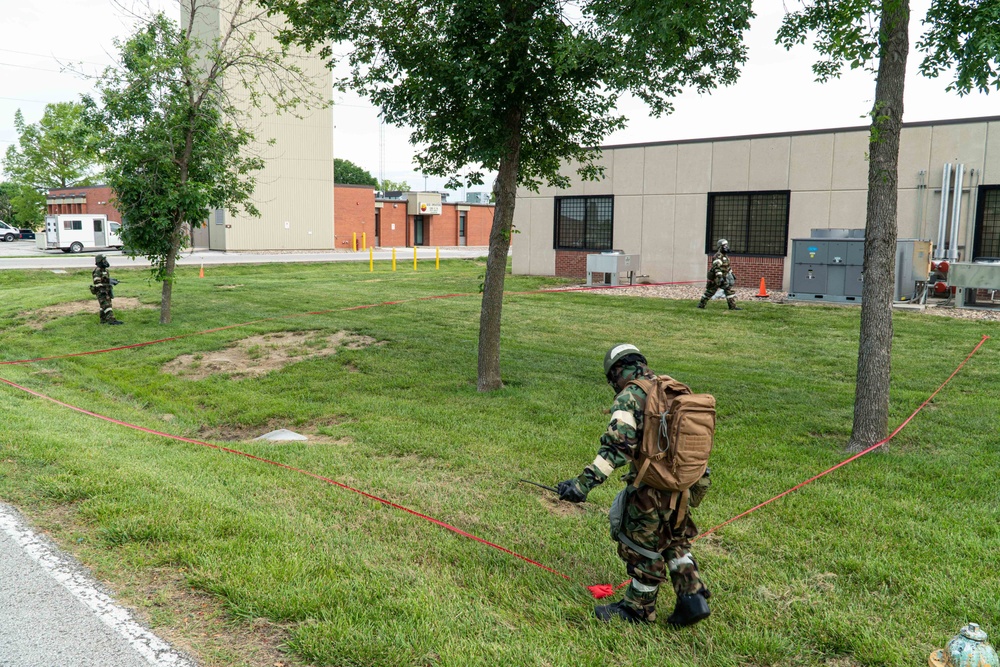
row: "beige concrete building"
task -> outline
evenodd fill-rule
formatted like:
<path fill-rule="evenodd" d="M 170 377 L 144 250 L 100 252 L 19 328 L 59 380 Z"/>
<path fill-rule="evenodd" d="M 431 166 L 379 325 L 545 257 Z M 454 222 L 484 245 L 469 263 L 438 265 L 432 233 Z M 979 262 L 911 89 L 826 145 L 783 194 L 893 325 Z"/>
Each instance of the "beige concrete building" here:
<path fill-rule="evenodd" d="M 206 225 L 195 233 L 195 246 L 218 250 L 335 249 L 334 231 L 333 114 L 331 108 L 297 109 L 295 113 L 276 113 L 273 105 L 265 96 L 259 109 L 249 104 L 247 85 L 233 70 L 225 78 L 225 88 L 249 110 L 248 128 L 254 133 L 257 143 L 253 150 L 265 160 L 266 167 L 257 174 L 254 202 L 261 216 L 233 215 L 223 209 L 212 212 Z M 182 22 L 186 20 L 191 2 L 196 3 L 196 36 L 205 44 L 211 44 L 225 33 L 232 22 L 233 0 L 186 0 L 181 3 Z M 316 92 L 325 101 L 332 99 L 332 74 L 320 58 L 299 52 L 290 59 L 309 77 Z M 247 29 L 256 32 L 256 48 L 276 48 L 274 18 L 250 23 Z M 258 80 L 249 82 L 263 91 L 276 83 L 272 81 Z M 246 3 L 246 12 L 261 13 L 261 9 L 253 3 Z"/>
<path fill-rule="evenodd" d="M 868 127 L 603 147 L 600 162 L 606 170 L 603 181 L 583 183 L 577 176 L 569 189 L 542 188 L 538 193 L 519 190 L 514 223 L 520 233 L 513 248 L 513 270 L 515 274 L 585 276 L 586 255 L 613 248 L 641 257 L 641 272 L 655 281 L 702 280 L 705 276 L 707 259 L 717 238 L 724 237 L 731 243 L 734 269 L 742 286 L 756 287 L 765 275 L 769 287 L 788 287 L 791 268 L 791 238 L 809 238 L 812 229 L 863 228 L 866 221 Z M 992 117 L 903 124 L 899 164 L 898 237 L 938 239 L 944 164 L 965 165 L 956 249 L 960 259 L 1000 255 L 1000 117 Z M 954 214 L 949 203 L 946 220 Z"/>

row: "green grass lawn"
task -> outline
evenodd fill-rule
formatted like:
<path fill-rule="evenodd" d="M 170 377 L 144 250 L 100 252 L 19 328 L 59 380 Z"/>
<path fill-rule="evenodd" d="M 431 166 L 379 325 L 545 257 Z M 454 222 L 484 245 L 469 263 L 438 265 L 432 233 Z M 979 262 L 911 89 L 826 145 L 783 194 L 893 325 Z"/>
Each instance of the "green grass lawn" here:
<path fill-rule="evenodd" d="M 1000 641 L 1000 366 L 998 325 L 905 313 L 896 314 L 891 426 L 899 424 L 951 373 L 985 333 L 994 336 L 940 395 L 893 441 L 889 452 L 871 454 L 697 543 L 694 552 L 713 595 L 711 619 L 693 628 L 607 626 L 594 621 L 587 584 L 621 582 L 626 574 L 607 535 L 606 510 L 621 485 L 615 475 L 580 508 L 554 501 L 548 492 L 516 483 L 521 476 L 549 484 L 576 475 L 594 456 L 612 394 L 600 371 L 604 352 L 617 341 L 637 343 L 654 369 L 717 396 L 719 415 L 711 492 L 694 517 L 704 530 L 841 461 L 851 426 L 859 309 L 746 303 L 742 313 L 697 309 L 689 302 L 584 293 L 510 295 L 505 299 L 502 350 L 504 390 L 484 395 L 475 391 L 479 297 L 417 300 L 435 294 L 476 292 L 485 268 L 482 261 L 445 261 L 440 270 L 368 271 L 367 263 L 214 267 L 200 280 L 195 269 L 181 269 L 174 291 L 173 325 L 160 327 L 156 308 L 117 311 L 126 327 L 99 327 L 95 300 L 87 313 L 37 321 L 38 309 L 88 298 L 89 272 L 0 271 L 0 360 L 31 358 L 123 345 L 264 318 L 280 318 L 132 350 L 0 368 L 0 376 L 79 407 L 149 428 L 221 444 L 335 479 L 457 526 L 570 575 L 572 582 L 396 510 L 305 476 L 219 451 L 122 428 L 0 385 L 0 498 L 16 505 L 141 610 L 156 630 L 197 652 L 207 665 L 272 664 L 219 636 L 281 646 L 293 664 L 379 666 L 431 665 L 916 666 L 968 621 L 976 621 Z M 186 353 L 202 360 L 249 336 L 286 332 L 329 336 L 343 330 L 371 337 L 380 343 L 314 357 L 320 341 L 301 348 L 302 360 L 256 378 L 220 373 L 196 380 L 164 372 L 163 365 Z M 115 271 L 117 295 L 156 304 L 160 289 L 141 272 Z M 323 436 L 309 443 L 211 440 L 229 433 L 259 434 L 281 426 Z M 509 292 L 559 284 L 558 280 L 508 276 Z M 347 311 L 342 308 L 399 299 L 401 304 Z M 659 601 L 662 620 L 673 607 L 667 590 Z M 286 318 L 279 316 L 320 310 L 335 312 Z"/>

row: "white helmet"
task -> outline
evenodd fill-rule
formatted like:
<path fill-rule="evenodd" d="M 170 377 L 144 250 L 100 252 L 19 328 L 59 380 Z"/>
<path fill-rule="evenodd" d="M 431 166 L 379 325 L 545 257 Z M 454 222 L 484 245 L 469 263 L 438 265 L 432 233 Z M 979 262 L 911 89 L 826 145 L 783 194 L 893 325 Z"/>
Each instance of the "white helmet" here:
<path fill-rule="evenodd" d="M 726 251 L 728 251 L 729 242 L 725 239 L 719 239 L 717 243 L 717 249 L 721 249 L 725 248 Z"/>

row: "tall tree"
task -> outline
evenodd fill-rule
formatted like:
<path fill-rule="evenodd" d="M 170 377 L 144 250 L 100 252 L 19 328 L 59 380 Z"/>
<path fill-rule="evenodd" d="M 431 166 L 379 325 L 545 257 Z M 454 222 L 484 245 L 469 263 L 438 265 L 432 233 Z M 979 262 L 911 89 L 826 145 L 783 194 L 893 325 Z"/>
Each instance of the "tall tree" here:
<path fill-rule="evenodd" d="M 902 119 L 906 61 L 909 54 L 909 0 L 800 0 L 803 9 L 786 15 L 777 39 L 788 49 L 814 36 L 814 47 L 824 57 L 812 67 L 820 81 L 839 76 L 844 65 L 873 71 L 876 76 L 875 100 L 870 113 L 869 168 L 861 317 L 853 429 L 847 449 L 857 452 L 884 439 L 888 431 L 891 374 L 892 306 L 897 230 L 898 158 Z M 974 87 L 986 93 L 990 87 L 1000 87 L 997 66 L 1000 56 L 1000 4 L 995 0 L 934 0 L 924 22 L 930 28 L 918 45 L 926 54 L 920 69 L 932 77 L 954 65 L 956 78 L 949 88 L 964 94 Z"/>
<path fill-rule="evenodd" d="M 497 171 L 496 200 L 483 293 L 479 332 L 478 389 L 483 391 L 501 388 L 500 357 L 501 308 L 517 186 L 535 189 L 543 182 L 565 187 L 570 179 L 559 168 L 567 162 L 578 163 L 581 177 L 593 179 L 600 175 L 597 152 L 584 148 L 598 145 L 609 133 L 624 126 L 626 120 L 613 109 L 621 95 L 629 92 L 646 102 L 657 115 L 671 111 L 670 99 L 685 86 L 702 91 L 734 81 L 747 54 L 742 38 L 752 15 L 751 0 L 640 0 L 624 3 L 614 0 L 380 0 L 334 3 L 326 0 L 259 0 L 263 5 L 284 13 L 292 27 L 283 37 L 315 49 L 335 64 L 331 43 L 347 49 L 350 72 L 338 84 L 360 90 L 378 106 L 389 123 L 413 126 L 412 144 L 425 147 L 416 159 L 422 173 L 453 177 L 448 187 L 482 184 L 485 170 Z"/>
<path fill-rule="evenodd" d="M 266 35 L 274 30 L 261 10 L 247 0 L 230 0 L 220 12 L 217 0 L 181 0 L 182 26 L 157 13 L 126 42 L 118 44 L 121 66 L 108 69 L 98 85 L 102 105 L 86 97 L 90 124 L 101 131 L 100 145 L 108 179 L 123 217 L 122 240 L 151 261 L 154 277 L 162 282 L 160 323 L 171 322 L 171 298 L 177 255 L 187 237 L 185 227 L 201 227 L 211 209 L 245 210 L 249 215 L 259 215 L 251 197 L 255 186 L 254 173 L 264 167 L 264 160 L 253 153 L 254 137 L 247 124 L 251 111 L 266 102 L 274 111 L 284 111 L 308 100 L 310 81 L 297 66 L 286 62 L 280 49 L 266 46 Z M 211 38 L 201 37 L 207 25 L 214 32 Z"/>
<path fill-rule="evenodd" d="M 348 160 L 339 158 L 334 158 L 334 177 L 335 183 L 340 184 L 370 185 L 377 188 L 378 183 L 377 179 L 369 172 L 362 167 Z"/>
<path fill-rule="evenodd" d="M 64 188 L 90 184 L 97 167 L 96 137 L 83 118 L 84 105 L 74 102 L 62 102 L 46 105 L 42 118 L 37 123 L 27 124 L 20 109 L 15 114 L 14 123 L 19 140 L 6 149 L 4 172 L 15 182 L 32 187 L 43 192 L 51 188 Z"/>
<path fill-rule="evenodd" d="M 379 188 L 382 192 L 395 191 L 405 192 L 411 190 L 410 185 L 404 181 L 394 181 L 390 179 L 383 179 Z"/>

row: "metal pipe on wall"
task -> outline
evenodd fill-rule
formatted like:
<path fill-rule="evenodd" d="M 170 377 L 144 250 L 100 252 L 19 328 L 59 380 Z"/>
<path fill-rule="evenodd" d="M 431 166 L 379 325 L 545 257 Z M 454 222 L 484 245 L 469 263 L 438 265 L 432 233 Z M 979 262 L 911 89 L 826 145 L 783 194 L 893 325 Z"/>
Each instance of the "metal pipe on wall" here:
<path fill-rule="evenodd" d="M 943 172 L 941 192 L 941 201 L 939 217 L 939 223 L 937 239 L 933 254 L 933 259 L 945 259 L 944 253 L 947 224 L 948 205 L 951 182 L 951 163 L 946 163 L 943 168 Z"/>
<path fill-rule="evenodd" d="M 959 163 L 955 170 L 953 204 L 953 208 L 948 253 L 948 259 L 955 262 L 958 258 L 958 244 L 962 198 L 962 185 L 964 173 L 964 164 Z"/>

